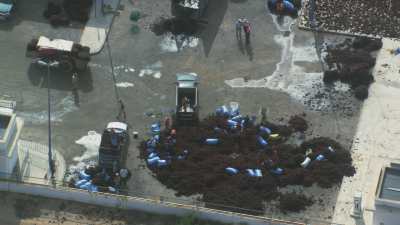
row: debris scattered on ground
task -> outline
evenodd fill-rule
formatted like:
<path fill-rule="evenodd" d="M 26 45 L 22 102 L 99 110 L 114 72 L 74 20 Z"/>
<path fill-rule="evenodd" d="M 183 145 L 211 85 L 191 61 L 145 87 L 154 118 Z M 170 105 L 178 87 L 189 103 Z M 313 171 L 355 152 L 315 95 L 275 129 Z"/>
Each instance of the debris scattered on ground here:
<path fill-rule="evenodd" d="M 236 110 L 231 110 L 224 106 L 217 109 L 216 114 L 210 115 L 201 121 L 198 126 L 188 127 L 176 127 L 172 126 L 171 130 L 161 130 L 160 123 L 152 124 L 151 138 L 142 142 L 140 146 L 141 152 L 140 157 L 146 160 L 148 166 L 154 173 L 158 180 L 169 188 L 176 190 L 178 195 L 189 195 L 201 194 L 207 207 L 254 214 L 263 214 L 264 202 L 280 197 L 276 188 L 290 185 L 298 185 L 309 186 L 315 183 L 322 187 L 328 187 L 340 183 L 343 176 L 352 176 L 355 171 L 353 167 L 350 153 L 335 141 L 328 138 L 317 138 L 305 142 L 299 147 L 289 145 L 285 142 L 292 136 L 293 129 L 288 126 L 267 122 L 260 124 L 254 124 L 255 117 L 243 116 Z M 308 201 L 304 201 L 299 209 L 309 205 Z M 301 166 L 308 156 L 307 165 Z M 300 128 L 304 129 L 304 124 Z"/>
<path fill-rule="evenodd" d="M 305 210 L 306 206 L 310 206 L 314 203 L 312 199 L 308 198 L 304 195 L 302 194 L 298 194 L 294 192 L 291 193 L 281 194 L 279 200 L 279 208 L 282 212 L 286 213 L 289 212 L 300 211 Z"/>
<path fill-rule="evenodd" d="M 353 90 L 355 95 L 358 99 L 363 100 L 368 97 L 368 87 L 374 80 L 372 73 L 372 69 L 375 65 L 376 58 L 372 56 L 372 52 L 379 50 L 382 46 L 382 41 L 379 39 L 373 39 L 361 37 L 353 40 L 348 39 L 342 43 L 326 47 L 326 56 L 324 60 L 330 70 L 325 71 L 323 81 L 328 84 L 338 81 L 349 84 Z"/>
<path fill-rule="evenodd" d="M 290 118 L 289 122 L 288 122 L 291 127 L 296 131 L 298 131 L 303 132 L 307 130 L 308 126 L 307 121 L 302 117 L 298 115 L 295 115 Z"/>

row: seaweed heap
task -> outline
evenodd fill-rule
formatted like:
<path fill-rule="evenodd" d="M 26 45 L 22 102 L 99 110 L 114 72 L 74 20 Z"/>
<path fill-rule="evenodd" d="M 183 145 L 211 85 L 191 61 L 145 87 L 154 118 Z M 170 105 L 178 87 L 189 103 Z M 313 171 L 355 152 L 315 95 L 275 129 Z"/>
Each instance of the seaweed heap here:
<path fill-rule="evenodd" d="M 374 39 L 362 37 L 361 38 L 357 38 L 353 41 L 349 40 L 349 39 L 339 45 L 327 47 L 327 55 L 325 60 L 330 70 L 324 72 L 324 83 L 331 83 L 340 80 L 340 81 L 351 85 L 355 95 L 358 99 L 363 100 L 367 98 L 369 85 L 374 81 L 371 70 L 375 65 L 376 59 L 370 54 L 373 52 L 379 50 L 382 46 L 382 41 L 379 39 Z"/>
<path fill-rule="evenodd" d="M 174 127 L 160 131 L 158 124 L 152 126 L 157 131 L 152 138 L 142 142 L 140 146 L 142 158 L 147 160 L 149 168 L 161 183 L 177 191 L 177 195 L 183 195 L 187 196 L 200 194 L 207 207 L 254 214 L 263 214 L 264 202 L 275 199 L 281 200 L 280 207 L 283 211 L 299 211 L 312 203 L 311 199 L 291 193 L 286 195 L 278 193 L 278 187 L 293 185 L 311 186 L 313 183 L 326 188 L 341 182 L 343 176 L 352 176 L 355 172 L 350 153 L 335 141 L 328 138 L 317 138 L 305 142 L 300 146 L 293 146 L 286 144 L 288 139 L 294 133 L 295 129 L 304 131 L 308 127 L 299 118 L 291 119 L 293 124 L 302 126 L 280 125 L 269 122 L 254 124 L 255 118 L 245 117 L 223 110 L 218 110 L 216 114 L 211 115 L 199 122 L 199 126 L 187 127 Z"/>

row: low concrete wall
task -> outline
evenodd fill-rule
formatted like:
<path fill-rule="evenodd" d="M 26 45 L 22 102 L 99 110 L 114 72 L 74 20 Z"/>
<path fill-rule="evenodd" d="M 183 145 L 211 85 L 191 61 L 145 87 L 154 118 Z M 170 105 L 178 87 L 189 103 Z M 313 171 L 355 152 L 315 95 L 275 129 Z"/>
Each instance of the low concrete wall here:
<path fill-rule="evenodd" d="M 285 225 L 305 225 L 302 223 L 297 223 L 270 219 L 262 217 L 252 216 L 236 213 L 227 212 L 218 210 L 214 210 L 206 208 L 159 201 L 150 199 L 139 198 L 127 196 L 115 195 L 107 193 L 94 193 L 86 191 L 64 187 L 60 187 L 54 188 L 49 186 L 23 183 L 18 183 L 10 181 L 0 181 L 0 191 L 7 191 L 27 194 L 79 202 L 102 206 L 115 207 L 123 209 L 130 209 L 165 215 L 174 215 L 181 216 L 192 213 L 197 217 L 201 219 L 218 221 L 226 223 L 238 223 L 242 222 L 251 225 L 272 225 L 276 224 Z"/>

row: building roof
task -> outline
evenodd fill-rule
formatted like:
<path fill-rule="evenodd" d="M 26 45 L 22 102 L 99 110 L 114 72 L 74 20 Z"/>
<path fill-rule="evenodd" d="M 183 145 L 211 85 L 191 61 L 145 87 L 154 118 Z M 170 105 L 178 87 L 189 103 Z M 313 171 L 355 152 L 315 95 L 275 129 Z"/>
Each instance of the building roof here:
<path fill-rule="evenodd" d="M 386 168 L 385 172 L 383 175 L 383 180 L 381 184 L 381 190 L 380 188 L 379 198 L 389 200 L 395 201 L 399 201 L 400 203 L 400 167 L 389 167 L 391 168 Z"/>

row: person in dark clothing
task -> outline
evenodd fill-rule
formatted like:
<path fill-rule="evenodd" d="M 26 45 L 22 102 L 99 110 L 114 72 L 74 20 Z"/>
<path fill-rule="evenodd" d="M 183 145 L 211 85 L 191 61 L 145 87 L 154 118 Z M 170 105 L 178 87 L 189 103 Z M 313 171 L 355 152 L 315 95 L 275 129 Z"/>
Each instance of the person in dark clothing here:
<path fill-rule="evenodd" d="M 245 35 L 245 40 L 246 44 L 250 44 L 250 39 L 251 29 L 250 24 L 247 20 L 243 23 L 243 27 Z"/>

